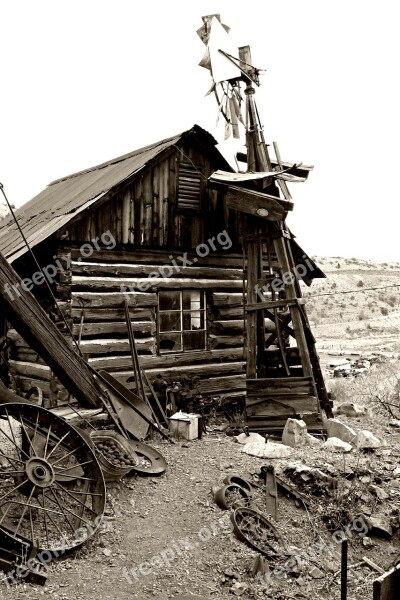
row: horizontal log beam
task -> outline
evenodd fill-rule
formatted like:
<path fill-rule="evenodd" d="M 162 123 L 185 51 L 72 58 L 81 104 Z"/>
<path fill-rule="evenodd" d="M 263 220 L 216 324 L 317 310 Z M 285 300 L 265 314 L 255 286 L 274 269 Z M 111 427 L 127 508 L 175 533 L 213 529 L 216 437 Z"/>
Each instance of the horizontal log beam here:
<path fill-rule="evenodd" d="M 98 293 L 93 292 L 72 292 L 71 297 L 71 304 L 73 308 L 82 307 L 86 308 L 88 307 L 92 308 L 96 307 L 101 308 L 119 308 L 123 307 L 126 299 L 130 308 L 141 307 L 150 307 L 157 306 L 158 301 L 156 293 L 130 292 Z M 137 313 L 132 312 L 132 315 Z"/>
<path fill-rule="evenodd" d="M 129 278 L 97 277 L 88 278 L 79 276 L 73 276 L 70 285 L 72 290 L 80 289 L 105 290 L 122 290 L 122 295 L 127 290 L 135 292 L 144 292 L 160 289 L 216 289 L 214 288 L 238 290 L 243 288 L 243 281 L 195 278 L 165 278 L 161 277 Z"/>
<path fill-rule="evenodd" d="M 161 370 L 176 366 L 176 367 L 194 365 L 204 362 L 213 361 L 217 361 L 219 365 L 227 361 L 236 361 L 243 358 L 243 348 L 237 348 L 229 349 L 224 349 L 190 352 L 179 354 L 165 354 L 153 356 L 145 355 L 139 357 L 140 365 L 142 369 L 147 371 L 153 369 Z M 132 364 L 131 354 L 126 355 L 89 358 L 89 362 L 94 368 L 115 371 L 129 369 Z"/>
<path fill-rule="evenodd" d="M 123 322 L 108 322 L 106 323 L 85 323 L 82 327 L 78 324 L 74 324 L 72 330 L 74 335 L 78 337 L 81 332 L 82 338 L 93 336 L 100 336 L 122 334 L 127 334 L 127 324 Z M 155 323 L 150 321 L 132 321 L 132 328 L 135 334 L 150 334 L 154 336 L 156 329 Z"/>
<path fill-rule="evenodd" d="M 99 277 L 112 275 L 116 277 L 146 277 L 154 273 L 165 273 L 169 278 L 169 275 L 183 277 L 215 279 L 242 280 L 242 269 L 236 269 L 227 267 L 223 268 L 200 266 L 183 266 L 182 261 L 173 266 L 170 260 L 163 264 L 144 265 L 138 264 L 114 263 L 96 263 L 79 261 L 71 261 L 71 271 L 74 276 L 80 276 Z"/>
<path fill-rule="evenodd" d="M 98 307 L 90 308 L 84 308 L 84 321 L 93 322 L 109 322 L 109 321 L 126 323 L 126 316 L 124 308 L 96 308 Z M 149 320 L 155 324 L 155 313 L 154 309 L 149 309 L 144 308 L 140 309 L 130 310 L 131 321 L 140 320 L 142 321 Z M 74 322 L 80 322 L 82 314 L 82 308 L 73 308 L 70 312 L 70 316 Z"/>

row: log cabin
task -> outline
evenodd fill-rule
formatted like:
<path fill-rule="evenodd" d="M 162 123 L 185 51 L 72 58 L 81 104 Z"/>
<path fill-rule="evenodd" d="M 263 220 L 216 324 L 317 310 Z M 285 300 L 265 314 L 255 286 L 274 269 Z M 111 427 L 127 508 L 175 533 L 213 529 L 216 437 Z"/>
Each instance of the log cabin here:
<path fill-rule="evenodd" d="M 0 224 L 0 250 L 66 337 L 72 332 L 82 353 L 93 367 L 110 372 L 129 388 L 135 389 L 124 303 L 127 299 L 141 366 L 152 382 L 160 375 L 170 383 L 185 377 L 193 378 L 195 390 L 205 396 L 244 399 L 246 387 L 245 314 L 246 276 L 243 259 L 243 239 L 247 225 L 246 215 L 226 205 L 222 192 L 206 184 L 216 170 L 234 172 L 216 147 L 216 139 L 196 124 L 189 130 L 96 166 L 54 181 L 15 213 L 28 242 L 52 287 L 56 305 L 12 218 L 7 216 Z M 22 396 L 35 385 L 53 405 L 65 401 L 66 393 L 48 366 L 3 319 L 0 324 L 7 342 L 2 354 L 8 367 L 7 384 Z M 301 278 L 309 285 L 314 277 L 325 276 L 292 238 L 290 245 L 296 264 L 303 264 L 307 272 Z M 275 254 L 269 254 L 266 260 L 268 273 L 279 270 Z M 268 348 L 272 366 L 279 353 L 275 345 Z M 300 166 L 301 176 L 306 179 L 312 167 Z M 266 319 L 265 330 L 271 333 L 275 326 L 273 321 Z M 60 318 L 61 311 L 68 325 Z"/>

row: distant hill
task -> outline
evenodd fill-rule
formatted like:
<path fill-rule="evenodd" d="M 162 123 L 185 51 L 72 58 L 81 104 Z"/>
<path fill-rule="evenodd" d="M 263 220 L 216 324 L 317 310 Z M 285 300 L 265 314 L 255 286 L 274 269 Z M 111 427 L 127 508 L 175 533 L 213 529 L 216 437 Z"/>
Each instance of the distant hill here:
<path fill-rule="evenodd" d="M 314 333 L 319 345 L 329 340 L 333 345 L 342 343 L 348 347 L 364 347 L 387 349 L 400 349 L 400 262 L 380 262 L 351 258 L 329 257 L 312 257 L 328 278 L 315 280 L 310 288 L 304 286 L 303 294 L 307 301 L 307 311 Z"/>

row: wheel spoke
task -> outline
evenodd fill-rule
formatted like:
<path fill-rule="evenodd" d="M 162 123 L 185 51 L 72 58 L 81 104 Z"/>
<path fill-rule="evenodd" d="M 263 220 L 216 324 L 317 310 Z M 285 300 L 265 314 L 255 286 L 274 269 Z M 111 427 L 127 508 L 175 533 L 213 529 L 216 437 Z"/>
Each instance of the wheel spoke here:
<path fill-rule="evenodd" d="M 63 508 L 68 511 L 71 514 L 78 518 L 78 519 L 86 524 L 92 525 L 91 524 L 91 522 L 84 519 L 78 515 L 73 511 L 70 509 L 66 507 Z M 51 498 L 47 497 L 50 501 L 54 502 Z"/>
<path fill-rule="evenodd" d="M 96 511 L 89 507 L 83 502 L 77 498 L 73 495 L 76 492 L 72 492 L 63 487 L 59 482 L 55 481 L 55 485 L 83 507 L 91 512 L 95 514 Z M 91 495 L 89 491 L 85 492 L 82 492 L 82 494 L 87 495 L 85 496 Z"/>
<path fill-rule="evenodd" d="M 47 545 L 51 544 L 50 543 L 49 538 L 48 526 L 47 517 L 47 513 L 45 510 L 43 514 L 44 520 L 44 521 L 46 536 Z M 42 488 L 43 509 L 45 505 L 45 500 L 44 491 Z M 40 504 L 39 502 L 39 498 L 37 498 L 38 503 Z"/>
<path fill-rule="evenodd" d="M 43 507 L 39 502 L 39 498 L 37 498 L 40 508 L 43 510 L 45 515 L 47 514 L 48 519 L 49 519 L 58 531 L 62 539 L 64 537 L 63 533 L 56 522 L 53 519 L 51 513 L 54 513 L 60 515 L 61 513 L 45 507 L 45 497 L 44 490 L 42 490 L 43 503 Z M 48 535 L 47 531 L 45 535 Z M 48 540 L 48 544 L 50 545 L 50 543 Z"/>
<path fill-rule="evenodd" d="M 53 453 L 68 436 L 70 433 L 70 431 L 69 431 L 61 438 L 60 438 L 56 445 L 53 447 L 49 454 L 44 456 L 44 457 L 47 461 Z"/>
<path fill-rule="evenodd" d="M 14 444 L 18 451 L 18 455 L 21 459 L 21 455 L 20 451 L 21 449 L 20 447 L 17 443 L 16 441 L 14 432 L 11 421 L 10 422 L 10 417 L 6 406 L 5 408 L 5 412 L 7 416 L 8 423 L 13 440 Z"/>
<path fill-rule="evenodd" d="M 0 456 L 6 459 L 11 465 L 11 466 L 15 468 L 15 464 L 12 463 L 17 462 L 24 464 L 24 461 L 21 460 L 13 457 L 9 457 L 9 456 L 0 451 Z"/>
<path fill-rule="evenodd" d="M 55 470 L 56 473 L 61 473 L 75 468 L 85 466 L 83 465 L 93 464 L 93 460 L 91 460 L 81 463 L 77 462 L 77 463 L 71 466 L 65 468 L 61 468 L 59 467 L 56 469 Z M 53 467 L 54 465 L 56 463 L 53 463 Z"/>
<path fill-rule="evenodd" d="M 25 505 L 19 520 L 16 530 L 14 530 L 14 535 L 17 535 L 18 533 L 19 528 L 22 523 L 24 517 L 26 513 L 28 507 L 34 492 L 35 487 L 32 487 L 32 489 L 28 498 L 27 504 Z"/>
<path fill-rule="evenodd" d="M 19 484 L 12 490 L 8 492 L 0 498 L 0 503 L 5 498 L 17 490 L 21 487 L 28 482 L 28 479 L 25 479 L 24 481 Z"/>
<path fill-rule="evenodd" d="M 80 448 L 76 448 L 72 450 L 65 455 L 61 457 L 52 463 L 51 463 L 53 467 L 62 460 L 73 454 L 79 450 L 80 450 Z"/>
<path fill-rule="evenodd" d="M 28 459 L 30 458 L 28 454 L 21 448 L 23 447 L 18 446 L 10 436 L 2 429 L 1 428 L 0 433 L 1 433 L 17 448 L 18 452 L 22 452 L 27 458 Z M 15 460 L 19 460 L 17 459 L 12 459 Z M 20 461 L 18 462 L 22 462 L 24 461 Z"/>
<path fill-rule="evenodd" d="M 71 529 L 73 533 L 75 533 L 75 529 L 69 520 L 68 516 L 64 511 L 64 510 L 59 501 L 53 489 L 54 488 L 50 488 L 50 492 L 51 492 L 57 504 L 61 511 L 64 516 L 66 522 L 67 522 Z"/>
<path fill-rule="evenodd" d="M 36 454 L 35 450 L 32 444 L 32 442 L 27 431 L 20 411 L 19 412 L 20 423 L 23 429 L 25 434 L 33 453 L 33 456 L 37 455 Z M 30 458 L 28 454 L 28 459 Z M 32 426 L 29 427 L 32 428 Z M 24 454 L 26 454 L 25 451 Z"/>

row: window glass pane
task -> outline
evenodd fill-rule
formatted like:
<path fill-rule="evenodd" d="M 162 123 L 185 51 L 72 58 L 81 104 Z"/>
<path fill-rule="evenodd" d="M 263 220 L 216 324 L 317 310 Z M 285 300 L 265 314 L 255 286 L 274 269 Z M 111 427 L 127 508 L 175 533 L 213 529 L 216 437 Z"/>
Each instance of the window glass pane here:
<path fill-rule="evenodd" d="M 205 335 L 205 331 L 201 331 L 197 332 L 184 332 L 183 334 L 184 350 L 196 350 L 205 349 L 205 342 L 206 340 Z"/>
<path fill-rule="evenodd" d="M 161 311 L 168 310 L 180 310 L 180 291 L 174 291 L 168 292 L 164 291 L 159 293 L 159 308 Z"/>
<path fill-rule="evenodd" d="M 178 312 L 161 312 L 159 316 L 159 322 L 160 332 L 175 331 L 181 331 L 181 315 L 180 311 Z"/>
<path fill-rule="evenodd" d="M 168 351 L 172 351 L 174 352 L 178 351 L 182 351 L 181 337 L 181 333 L 161 333 L 159 337 L 160 337 L 160 350 L 164 352 Z"/>
<path fill-rule="evenodd" d="M 182 291 L 182 308 L 185 310 L 196 310 L 204 308 L 203 302 L 204 296 L 204 292 L 193 290 L 195 291 Z"/>
<path fill-rule="evenodd" d="M 183 330 L 197 330 L 205 328 L 204 321 L 204 311 L 195 311 L 191 312 L 185 311 L 183 314 Z"/>

